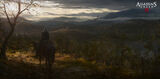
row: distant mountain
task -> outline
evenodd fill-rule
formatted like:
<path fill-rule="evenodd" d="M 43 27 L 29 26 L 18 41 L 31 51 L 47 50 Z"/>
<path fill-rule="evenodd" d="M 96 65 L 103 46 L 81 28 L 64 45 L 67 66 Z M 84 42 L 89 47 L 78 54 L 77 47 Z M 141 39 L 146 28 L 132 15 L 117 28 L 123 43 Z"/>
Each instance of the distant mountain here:
<path fill-rule="evenodd" d="M 56 21 L 67 22 L 74 22 L 72 21 L 76 22 L 80 22 L 85 20 L 73 17 L 60 17 L 58 18 L 53 18 L 52 20 Z"/>
<path fill-rule="evenodd" d="M 106 19 L 111 20 L 115 20 L 118 19 L 116 20 L 124 19 L 128 19 L 126 20 L 131 19 L 159 19 L 160 17 L 160 10 L 158 9 L 150 9 L 148 13 L 146 13 L 144 9 L 130 9 L 126 10 L 114 13 L 111 13 L 99 19 L 108 20 Z"/>
<path fill-rule="evenodd" d="M 41 31 L 42 31 L 44 26 L 46 26 L 50 32 L 54 33 L 55 32 L 60 32 L 64 31 L 65 32 L 70 32 L 71 30 L 72 34 L 74 32 L 79 33 L 83 31 L 83 32 L 88 33 L 93 33 L 93 35 L 98 33 L 101 34 L 106 33 L 113 34 L 115 29 L 119 29 L 120 31 L 130 35 L 131 34 L 136 34 L 136 30 L 137 31 L 141 28 L 143 29 L 138 32 L 140 32 L 144 30 L 149 30 L 153 28 L 153 26 L 156 26 L 155 29 L 159 28 L 159 26 L 160 20 L 150 20 L 136 19 L 132 20 L 118 21 L 102 21 L 98 19 L 85 21 L 80 22 L 74 21 L 62 21 L 63 19 L 70 19 L 70 18 L 63 17 L 58 19 L 59 18 L 49 20 L 36 22 L 30 21 L 25 20 L 17 25 L 15 32 L 15 33 L 20 34 L 36 34 L 40 35 Z M 151 31 L 146 31 L 149 33 L 151 33 Z M 5 23 L 4 21 L 3 23 Z M 114 31 L 113 29 L 114 27 Z"/>

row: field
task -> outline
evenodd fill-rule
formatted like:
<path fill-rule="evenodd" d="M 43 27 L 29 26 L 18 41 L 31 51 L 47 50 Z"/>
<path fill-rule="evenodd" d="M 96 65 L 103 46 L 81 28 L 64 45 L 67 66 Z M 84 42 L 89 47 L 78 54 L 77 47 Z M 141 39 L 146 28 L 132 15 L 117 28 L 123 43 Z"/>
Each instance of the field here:
<path fill-rule="evenodd" d="M 56 61 L 54 64 L 52 71 L 52 77 L 55 79 L 76 79 L 82 79 L 80 78 L 90 79 L 92 78 L 97 79 L 101 78 L 105 76 L 105 72 L 104 71 L 106 68 L 106 66 L 102 64 L 98 64 L 94 61 L 88 61 L 82 58 L 75 59 L 69 55 L 63 54 L 58 54 L 57 52 L 56 57 Z M 1 65 L 0 69 L 1 67 L 3 73 L 1 73 L 1 79 L 45 79 L 45 72 L 44 65 L 40 66 L 38 60 L 34 58 L 34 54 L 32 53 L 25 53 L 21 54 L 17 52 L 18 53 L 11 54 L 13 53 L 8 53 L 8 61 L 5 61 L 1 60 L 1 62 L 4 62 L 0 64 Z"/>
<path fill-rule="evenodd" d="M 160 68 L 160 57 L 159 50 L 160 40 L 159 20 L 152 21 L 146 20 L 132 20 L 126 22 L 111 24 L 113 25 L 107 25 L 108 23 L 86 25 L 78 25 L 76 26 L 68 24 L 70 26 L 53 27 L 55 28 L 49 27 L 50 39 L 54 43 L 56 50 L 55 62 L 51 70 L 51 79 L 159 79 Z M 36 58 L 33 43 L 39 42 L 41 33 L 40 28 L 32 26 L 35 28 L 27 27 L 21 27 L 20 31 L 28 32 L 26 33 L 16 31 L 9 41 L 7 53 L 8 60 L 0 59 L 0 79 L 46 79 L 48 78 L 46 73 L 44 60 L 42 65 L 39 64 L 39 60 Z M 0 38 L 0 44 L 2 41 Z"/>

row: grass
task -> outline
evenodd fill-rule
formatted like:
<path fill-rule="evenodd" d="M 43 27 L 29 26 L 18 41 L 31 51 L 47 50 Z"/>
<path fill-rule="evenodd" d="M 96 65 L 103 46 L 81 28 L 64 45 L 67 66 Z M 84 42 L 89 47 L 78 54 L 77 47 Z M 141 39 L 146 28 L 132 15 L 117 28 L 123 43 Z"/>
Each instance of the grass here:
<path fill-rule="evenodd" d="M 103 65 L 105 64 L 98 63 L 95 61 L 88 61 L 83 58 L 77 58 L 77 59 L 67 54 L 61 54 L 57 53 L 55 62 L 56 61 L 53 66 L 50 79 L 143 79 L 151 79 L 154 77 L 147 77 L 151 74 L 147 75 L 139 76 L 133 71 L 135 70 L 129 70 L 124 68 L 122 69 L 116 68 L 118 67 L 109 66 Z M 23 53 L 18 52 L 16 53 L 7 53 L 8 59 L 9 60 L 0 60 L 0 79 L 47 79 L 46 76 L 46 72 L 43 64 L 40 68 L 39 61 L 35 58 L 33 53 Z M 159 79 L 160 77 L 156 77 L 155 75 L 154 79 Z"/>
<path fill-rule="evenodd" d="M 0 79 L 46 79 L 46 73 L 44 69 L 44 66 L 40 67 L 39 65 L 39 61 L 38 60 L 34 58 L 34 54 L 32 53 L 21 53 L 18 52 L 14 53 L 7 53 L 8 59 L 8 61 L 0 60 Z M 57 52 L 56 57 L 56 61 L 54 64 L 51 75 L 52 75 L 52 78 L 57 79 L 83 79 L 96 79 L 102 77 L 100 73 L 101 71 L 102 73 L 104 69 L 105 71 L 105 66 L 99 65 L 97 64 L 93 61 L 88 61 L 82 58 L 75 59 L 69 55 L 65 54 L 58 54 Z M 95 75 L 96 73 L 96 77 Z"/>

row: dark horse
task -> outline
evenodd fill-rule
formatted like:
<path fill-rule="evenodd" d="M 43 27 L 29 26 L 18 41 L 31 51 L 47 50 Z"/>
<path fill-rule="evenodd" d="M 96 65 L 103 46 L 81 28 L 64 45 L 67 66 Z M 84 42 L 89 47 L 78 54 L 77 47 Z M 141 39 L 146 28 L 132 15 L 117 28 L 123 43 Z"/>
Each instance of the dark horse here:
<path fill-rule="evenodd" d="M 41 61 L 44 60 L 45 60 L 46 69 L 48 74 L 50 74 L 51 69 L 55 59 L 55 49 L 54 45 L 49 39 L 49 34 L 46 28 L 45 28 L 43 32 L 42 33 L 41 39 L 38 43 L 34 43 L 34 48 L 36 52 L 36 56 L 37 56 L 40 62 L 40 66 L 41 65 Z"/>
<path fill-rule="evenodd" d="M 39 43 L 35 44 L 36 56 L 36 58 L 37 56 L 40 62 L 40 66 L 43 59 L 44 60 L 45 60 L 46 67 L 49 67 L 50 68 L 54 62 L 55 58 L 55 48 L 52 42 L 50 41 L 45 40 L 41 41 Z"/>

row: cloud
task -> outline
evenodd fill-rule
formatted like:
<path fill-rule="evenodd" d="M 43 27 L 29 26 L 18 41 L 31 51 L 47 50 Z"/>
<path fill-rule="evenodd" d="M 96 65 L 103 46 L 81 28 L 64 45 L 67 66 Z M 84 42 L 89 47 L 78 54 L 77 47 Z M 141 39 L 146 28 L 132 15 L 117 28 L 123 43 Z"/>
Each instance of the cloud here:
<path fill-rule="evenodd" d="M 138 1 L 141 2 L 153 2 L 155 1 L 160 2 L 159 0 L 50 0 L 48 1 L 53 1 L 57 3 L 63 4 L 64 6 L 64 8 L 102 8 L 117 9 L 119 10 L 122 9 L 135 8 L 135 6 Z"/>
<path fill-rule="evenodd" d="M 37 18 L 34 19 L 42 19 L 46 18 L 50 19 L 48 18 L 65 17 L 71 17 L 86 18 L 84 19 L 88 18 L 90 19 L 91 18 L 100 17 L 108 14 L 109 13 L 122 11 L 131 9 L 133 8 L 137 8 L 136 6 L 137 2 L 152 2 L 156 1 L 158 5 L 158 7 L 160 6 L 159 4 L 160 0 L 45 0 L 44 2 L 44 0 L 40 3 L 46 7 L 42 7 L 39 9 L 35 9 L 39 11 L 38 13 L 40 14 L 33 16 Z M 32 19 L 34 18 L 32 17 L 27 17 Z"/>

